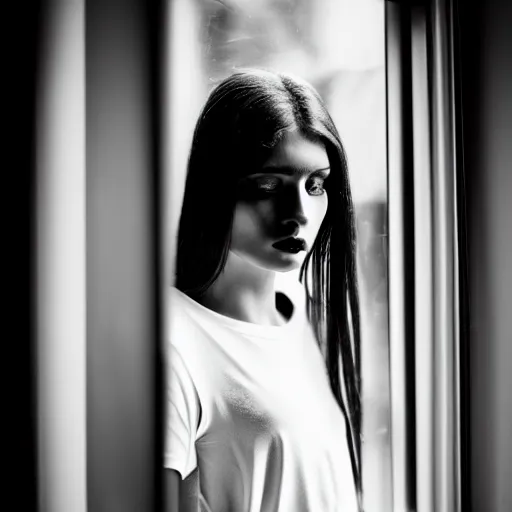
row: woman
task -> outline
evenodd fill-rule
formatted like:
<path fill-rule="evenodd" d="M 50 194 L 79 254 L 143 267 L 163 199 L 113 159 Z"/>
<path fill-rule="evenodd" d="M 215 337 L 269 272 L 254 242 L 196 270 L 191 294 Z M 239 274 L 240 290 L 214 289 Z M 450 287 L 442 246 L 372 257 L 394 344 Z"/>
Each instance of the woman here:
<path fill-rule="evenodd" d="M 309 84 L 286 75 L 256 70 L 235 73 L 214 88 L 197 122 L 190 157 L 178 237 L 176 287 L 171 290 L 170 310 L 171 322 L 169 407 L 165 459 L 167 489 L 170 497 L 169 510 L 206 510 L 214 512 L 272 511 L 287 512 L 356 511 L 361 503 L 360 435 L 361 431 L 359 313 L 356 277 L 354 217 L 346 161 L 338 133 L 318 93 Z M 294 301 L 276 289 L 275 274 L 299 268 L 302 287 Z"/>

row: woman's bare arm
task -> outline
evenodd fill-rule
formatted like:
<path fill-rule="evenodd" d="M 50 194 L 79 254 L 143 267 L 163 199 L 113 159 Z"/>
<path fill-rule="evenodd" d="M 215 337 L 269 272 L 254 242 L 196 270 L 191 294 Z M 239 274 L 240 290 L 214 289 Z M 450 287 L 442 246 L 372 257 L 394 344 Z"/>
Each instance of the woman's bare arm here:
<path fill-rule="evenodd" d="M 164 485 L 165 487 L 165 512 L 180 512 L 179 503 L 179 493 L 181 478 L 180 474 L 176 471 L 171 469 L 165 469 Z"/>
<path fill-rule="evenodd" d="M 199 512 L 199 474 L 198 470 L 195 471 L 183 481 L 180 474 L 176 471 L 171 469 L 165 469 L 165 512 Z"/>

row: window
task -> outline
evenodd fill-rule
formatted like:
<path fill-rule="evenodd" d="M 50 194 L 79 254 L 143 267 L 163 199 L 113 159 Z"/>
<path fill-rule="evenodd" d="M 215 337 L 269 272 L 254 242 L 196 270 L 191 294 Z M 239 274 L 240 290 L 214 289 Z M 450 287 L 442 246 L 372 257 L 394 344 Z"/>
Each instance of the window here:
<path fill-rule="evenodd" d="M 465 320 L 464 201 L 459 129 L 456 1 L 402 2 L 379 0 L 236 0 L 173 0 L 157 15 L 143 1 L 120 3 L 105 1 L 55 6 L 42 21 L 47 35 L 38 100 L 36 288 L 37 407 L 40 414 L 38 422 L 40 509 L 61 512 L 98 507 L 124 511 L 158 509 L 159 430 L 161 370 L 158 365 L 164 252 L 167 265 L 172 258 L 191 133 L 200 108 L 212 84 L 236 67 L 255 66 L 293 72 L 312 82 L 326 99 L 347 151 L 357 218 L 362 309 L 364 440 L 363 456 L 366 511 L 456 511 L 463 508 L 464 418 L 460 414 L 466 399 L 463 373 Z M 154 36 L 156 20 L 164 20 L 166 38 L 158 51 Z M 156 99 L 160 76 L 164 78 L 163 96 Z M 161 183 L 166 185 L 166 205 L 161 202 Z M 162 70 L 157 67 L 159 50 L 165 58 Z M 67 449 L 71 438 L 76 453 Z"/>
<path fill-rule="evenodd" d="M 311 82 L 323 97 L 338 129 L 348 157 L 350 178 L 357 219 L 359 284 L 361 302 L 363 409 L 363 471 L 366 512 L 386 512 L 392 510 L 391 454 L 388 321 L 387 242 L 386 76 L 385 63 L 385 2 L 381 0 L 321 0 L 312 2 L 300 0 L 234 0 L 229 2 L 178 0 L 172 3 L 168 41 L 169 66 L 166 90 L 170 91 L 168 106 L 168 127 L 170 183 L 170 241 L 174 240 L 181 206 L 187 160 L 193 129 L 201 107 L 214 84 L 238 68 L 259 67 L 293 73 Z M 278 276 L 282 279 L 297 279 L 297 272 Z"/>

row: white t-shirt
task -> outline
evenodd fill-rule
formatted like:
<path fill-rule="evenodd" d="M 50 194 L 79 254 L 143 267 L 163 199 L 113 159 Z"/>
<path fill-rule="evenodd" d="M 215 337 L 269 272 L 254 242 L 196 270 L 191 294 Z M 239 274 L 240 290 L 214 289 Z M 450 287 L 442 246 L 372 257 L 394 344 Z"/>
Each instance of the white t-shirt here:
<path fill-rule="evenodd" d="M 202 510 L 212 512 L 357 512 L 357 502 L 345 430 L 344 417 L 330 389 L 325 364 L 305 314 L 304 302 L 296 303 L 291 319 L 284 326 L 264 326 L 236 320 L 219 314 L 201 305 L 176 289 L 171 288 L 169 308 L 170 320 L 168 412 L 164 466 L 177 470 L 184 479 L 198 466 L 199 470 Z"/>

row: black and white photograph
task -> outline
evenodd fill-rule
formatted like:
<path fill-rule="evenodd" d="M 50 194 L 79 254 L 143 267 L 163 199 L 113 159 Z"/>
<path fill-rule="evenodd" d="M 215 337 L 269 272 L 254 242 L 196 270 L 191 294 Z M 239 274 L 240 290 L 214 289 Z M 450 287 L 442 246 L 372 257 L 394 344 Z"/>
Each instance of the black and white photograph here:
<path fill-rule="evenodd" d="M 10 463 L 15 510 L 41 512 L 509 512 L 512 508 L 512 229 L 512 2 L 497 0 L 471 4 L 455 0 L 38 0 L 12 17 L 26 45 L 13 43 L 15 65 L 4 67 L 22 101 L 8 99 L 16 110 L 9 151 L 16 157 L 15 181 L 17 233 L 12 242 L 18 278 L 13 304 L 22 321 L 10 320 L 22 337 L 14 343 L 12 390 L 15 459 Z"/>

